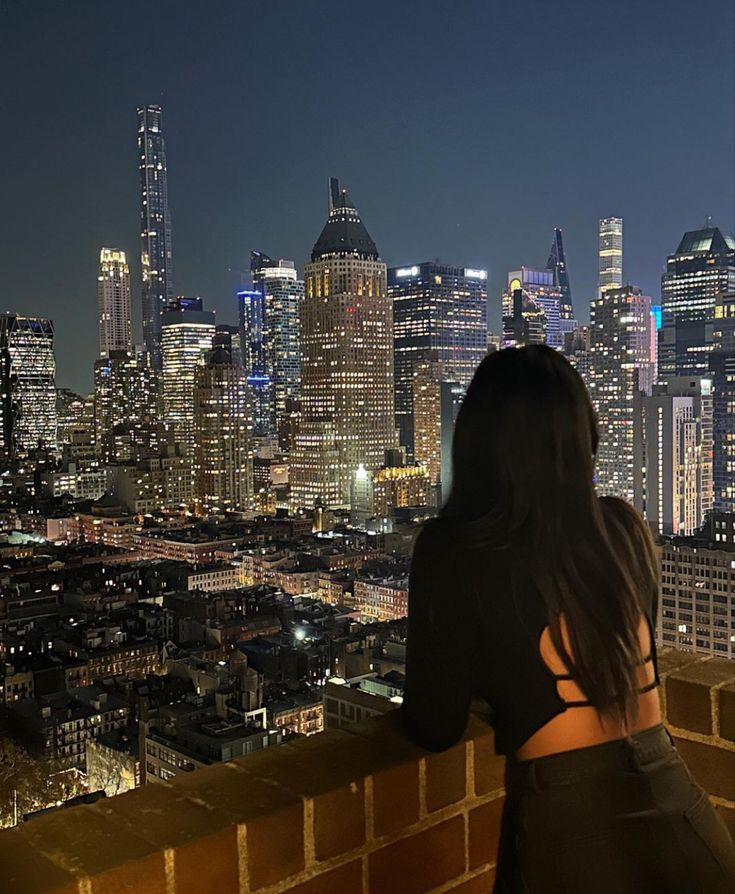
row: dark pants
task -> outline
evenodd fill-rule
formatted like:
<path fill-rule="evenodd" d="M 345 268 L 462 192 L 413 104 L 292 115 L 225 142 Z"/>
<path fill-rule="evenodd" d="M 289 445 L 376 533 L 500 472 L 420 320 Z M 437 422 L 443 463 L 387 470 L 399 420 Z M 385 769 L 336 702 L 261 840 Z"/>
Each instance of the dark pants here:
<path fill-rule="evenodd" d="M 721 818 L 717 815 L 703 790 L 695 783 L 662 724 L 620 740 L 522 762 L 508 760 L 506 775 L 507 792 L 494 894 L 662 894 L 735 894 L 735 847 Z"/>

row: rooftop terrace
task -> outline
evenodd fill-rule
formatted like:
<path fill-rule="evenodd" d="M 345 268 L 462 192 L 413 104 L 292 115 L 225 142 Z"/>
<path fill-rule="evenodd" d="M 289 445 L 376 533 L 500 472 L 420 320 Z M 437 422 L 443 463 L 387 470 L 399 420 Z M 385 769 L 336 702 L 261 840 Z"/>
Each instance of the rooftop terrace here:
<path fill-rule="evenodd" d="M 492 732 L 480 718 L 472 717 L 464 740 L 446 752 L 431 755 L 402 738 L 395 713 L 368 722 L 303 739 L 99 802 L 45 814 L 0 835 L 0 894 L 199 894 L 210 891 L 219 894 L 393 894 L 478 894 L 491 891 L 503 798 L 503 760 L 494 754 Z M 735 666 L 733 662 L 668 651 L 660 656 L 661 691 L 667 724 L 691 770 L 733 830 L 735 826 Z"/>

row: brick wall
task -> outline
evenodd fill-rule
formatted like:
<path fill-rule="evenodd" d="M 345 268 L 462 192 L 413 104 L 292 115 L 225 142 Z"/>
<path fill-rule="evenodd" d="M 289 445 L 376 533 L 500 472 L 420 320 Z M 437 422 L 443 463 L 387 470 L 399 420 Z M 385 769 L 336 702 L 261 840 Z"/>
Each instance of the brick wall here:
<path fill-rule="evenodd" d="M 494 755 L 491 731 L 474 716 L 463 741 L 443 754 L 427 754 L 401 737 L 395 713 L 361 724 L 290 743 L 175 779 L 167 785 L 147 786 L 111 799 L 41 816 L 13 830 L 0 833 L 0 894 L 283 894 L 445 894 L 484 894 L 491 890 L 503 797 L 503 760 Z M 688 764 L 729 823 L 735 818 L 735 674 L 734 662 L 663 652 L 660 658 L 662 694 L 672 732 Z"/>
<path fill-rule="evenodd" d="M 735 662 L 670 650 L 662 650 L 659 657 L 660 692 L 667 725 L 682 756 L 694 777 L 705 790 L 735 837 Z"/>

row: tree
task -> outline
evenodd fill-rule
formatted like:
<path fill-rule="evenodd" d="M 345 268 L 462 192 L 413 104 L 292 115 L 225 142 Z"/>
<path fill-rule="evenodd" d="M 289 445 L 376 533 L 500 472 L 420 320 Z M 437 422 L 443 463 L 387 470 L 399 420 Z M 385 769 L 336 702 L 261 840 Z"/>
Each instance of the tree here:
<path fill-rule="evenodd" d="M 79 772 L 75 769 L 66 769 L 59 761 L 45 757 L 35 758 L 11 739 L 4 737 L 0 739 L 0 828 L 11 826 L 25 814 L 51 806 L 82 793 L 84 789 Z"/>

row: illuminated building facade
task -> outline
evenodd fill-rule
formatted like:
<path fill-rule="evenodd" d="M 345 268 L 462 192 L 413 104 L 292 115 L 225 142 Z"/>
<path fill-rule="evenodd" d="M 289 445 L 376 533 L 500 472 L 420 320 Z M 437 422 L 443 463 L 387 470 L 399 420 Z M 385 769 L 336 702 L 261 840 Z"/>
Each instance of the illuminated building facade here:
<path fill-rule="evenodd" d="M 502 295 L 502 307 L 505 347 L 544 343 L 556 348 L 563 348 L 564 341 L 561 322 L 562 318 L 562 293 L 560 287 L 555 284 L 553 271 L 522 267 L 508 273 L 507 286 Z"/>
<path fill-rule="evenodd" d="M 393 303 L 396 424 L 399 430 L 400 444 L 406 448 L 409 461 L 415 459 L 414 414 L 413 406 L 414 376 L 417 364 L 431 357 L 439 361 L 444 376 L 467 386 L 488 348 L 487 309 L 487 274 L 485 270 L 453 266 L 434 261 L 407 266 L 391 268 L 388 272 L 388 293 Z"/>
<path fill-rule="evenodd" d="M 654 531 L 664 535 L 690 535 L 702 526 L 713 505 L 712 389 L 710 380 L 690 377 L 671 377 L 664 385 L 655 385 L 651 396 L 639 393 L 634 424 L 634 444 L 635 454 L 634 473 L 635 505 L 645 516 Z"/>
<path fill-rule="evenodd" d="M 506 348 L 511 347 L 519 347 L 531 344 L 546 344 L 546 315 L 542 306 L 534 301 L 523 289 L 516 289 L 511 292 L 503 293 L 503 335 L 502 346 Z"/>
<path fill-rule="evenodd" d="M 163 313 L 161 338 L 163 367 L 161 377 L 164 418 L 169 428 L 169 439 L 172 444 L 180 445 L 185 456 L 191 456 L 194 445 L 194 406 L 193 401 L 195 370 L 203 361 L 205 354 L 212 349 L 215 330 L 215 316 L 213 312 L 181 307 Z"/>
<path fill-rule="evenodd" d="M 37 448 L 56 450 L 57 427 L 54 340 L 54 329 L 52 320 L 9 313 L 0 315 L 0 410 L 2 414 L 2 425 L 0 429 L 0 452 L 5 460 L 21 459 Z"/>
<path fill-rule="evenodd" d="M 668 258 L 665 272 L 662 277 L 662 325 L 659 335 L 659 372 L 662 379 L 675 375 L 694 375 L 707 376 L 709 372 L 709 356 L 714 344 L 713 327 L 717 294 L 735 291 L 735 241 L 732 237 L 723 235 L 719 228 L 710 227 L 685 233 L 675 253 Z"/>
<path fill-rule="evenodd" d="M 607 291 L 621 288 L 623 284 L 623 222 L 622 218 L 611 217 L 600 219 L 599 224 L 598 274 L 599 297 L 603 296 Z"/>
<path fill-rule="evenodd" d="M 429 505 L 430 479 L 426 467 L 419 465 L 407 465 L 387 465 L 375 470 L 368 470 L 361 466 L 354 472 L 351 500 L 351 518 L 356 522 L 361 523 L 372 517 L 389 518 L 393 509 L 414 506 L 425 506 Z"/>
<path fill-rule="evenodd" d="M 430 483 L 434 486 L 441 483 L 441 385 L 443 377 L 440 363 L 435 355 L 417 362 L 414 369 L 412 402 L 413 412 L 414 461 L 426 468 Z"/>
<path fill-rule="evenodd" d="M 385 450 L 397 446 L 394 415 L 393 376 L 393 325 L 391 301 L 386 288 L 386 267 L 345 189 L 339 190 L 305 272 L 305 296 L 301 304 L 301 411 L 291 461 L 291 508 L 313 508 L 317 500 L 326 507 L 349 506 L 351 476 L 360 465 L 372 470 L 382 465 Z"/>
<path fill-rule="evenodd" d="M 195 369 L 193 396 L 194 424 L 194 501 L 197 511 L 206 514 L 235 510 L 248 510 L 253 508 L 253 460 L 251 440 L 251 413 L 249 389 L 244 368 L 232 362 L 231 352 L 219 345 Z"/>
<path fill-rule="evenodd" d="M 275 260 L 261 252 L 251 252 L 251 268 L 254 290 L 239 292 L 241 342 L 250 384 L 253 392 L 255 434 L 266 435 L 278 432 L 282 447 L 287 446 L 283 431 L 289 415 L 288 407 L 300 397 L 300 362 L 299 308 L 304 294 L 304 282 L 298 279 L 294 263 L 288 260 Z"/>
<path fill-rule="evenodd" d="M 587 384 L 598 418 L 600 438 L 596 462 L 597 482 L 601 493 L 615 495 L 634 502 L 634 416 L 638 390 L 650 395 L 655 376 L 655 323 L 651 308 L 651 299 L 634 286 L 617 289 L 610 289 L 590 303 L 590 370 Z"/>
<path fill-rule="evenodd" d="M 682 651 L 689 651 L 726 659 L 735 659 L 735 631 L 731 625 L 735 613 L 735 515 L 714 513 L 705 530 L 691 537 L 665 539 L 661 547 L 661 574 L 659 608 L 656 626 L 658 644 Z"/>
<path fill-rule="evenodd" d="M 167 170 L 165 146 L 162 128 L 162 111 L 160 106 L 150 105 L 138 109 L 138 144 L 141 214 L 142 309 L 144 346 L 151 356 L 152 366 L 157 369 L 161 367 L 161 333 L 162 317 L 172 296 L 172 249 L 171 224 L 168 201 Z"/>
<path fill-rule="evenodd" d="M 99 331 L 99 346 L 100 354 L 107 355 L 114 351 L 132 352 L 131 322 L 130 275 L 125 252 L 118 249 L 101 248 L 98 281 Z"/>
<path fill-rule="evenodd" d="M 713 330 L 713 349 L 710 355 L 710 373 L 713 388 L 714 452 L 713 458 L 714 480 L 714 502 L 715 510 L 722 513 L 735 513 L 735 291 L 718 295 L 715 307 Z"/>
<path fill-rule="evenodd" d="M 136 358 L 124 351 L 113 351 L 97 360 L 94 369 L 94 439 L 96 455 L 103 464 L 135 462 L 158 453 L 163 441 L 163 424 L 160 418 L 158 376 L 149 364 L 148 356 Z"/>
<path fill-rule="evenodd" d="M 266 327 L 265 308 L 266 304 L 264 291 L 259 284 L 255 284 L 252 290 L 242 290 L 237 293 L 239 312 L 242 356 L 248 383 L 253 395 L 253 434 L 258 437 L 265 437 L 271 435 L 274 429 L 273 408 L 273 385 L 271 375 L 266 367 L 265 350 L 265 333 Z"/>

